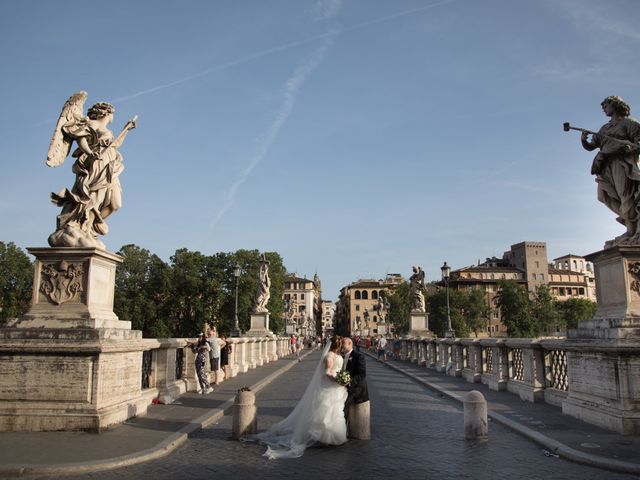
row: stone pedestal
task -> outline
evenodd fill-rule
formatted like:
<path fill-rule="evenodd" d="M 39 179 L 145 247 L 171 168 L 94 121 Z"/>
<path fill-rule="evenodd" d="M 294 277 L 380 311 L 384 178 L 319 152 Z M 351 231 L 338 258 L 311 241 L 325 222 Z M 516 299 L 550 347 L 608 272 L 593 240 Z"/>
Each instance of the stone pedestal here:
<path fill-rule="evenodd" d="M 429 330 L 428 319 L 428 314 L 425 312 L 418 312 L 412 311 L 410 315 L 410 329 L 409 334 L 410 336 L 429 337 L 433 337 L 433 333 Z"/>
<path fill-rule="evenodd" d="M 347 426 L 348 437 L 353 439 L 364 440 L 368 440 L 371 438 L 370 421 L 370 402 L 367 401 L 362 403 L 352 404 L 348 407 Z"/>
<path fill-rule="evenodd" d="M 563 404 L 563 413 L 623 434 L 640 434 L 640 246 L 618 246 L 589 255 L 587 259 L 594 263 L 597 289 L 598 307 L 593 319 L 580 322 L 578 329 L 569 331 L 566 343 L 569 385 L 568 395 Z"/>
<path fill-rule="evenodd" d="M 273 336 L 274 334 L 269 329 L 269 315 L 268 311 L 263 313 L 252 313 L 250 319 L 250 329 L 244 335 L 251 337 L 256 337 Z"/>
<path fill-rule="evenodd" d="M 142 390 L 142 353 L 144 349 L 140 332 L 130 330 L 130 322 L 120 321 L 113 312 L 115 269 L 121 258 L 109 252 L 92 248 L 29 248 L 36 257 L 32 308 L 25 316 L 0 329 L 0 431 L 99 430 L 145 412 L 151 400 Z"/>

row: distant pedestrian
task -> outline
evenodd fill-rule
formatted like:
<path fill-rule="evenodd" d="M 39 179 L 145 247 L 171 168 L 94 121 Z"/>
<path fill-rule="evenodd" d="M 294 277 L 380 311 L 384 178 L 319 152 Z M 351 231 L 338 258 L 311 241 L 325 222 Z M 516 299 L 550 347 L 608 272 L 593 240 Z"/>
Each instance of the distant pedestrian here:
<path fill-rule="evenodd" d="M 225 378 L 229 378 L 230 376 L 229 358 L 232 353 L 232 347 L 231 343 L 229 343 L 226 335 L 222 334 L 220 338 L 225 343 L 221 347 L 220 360 L 220 366 L 224 373 Z"/>
<path fill-rule="evenodd" d="M 401 345 L 401 341 L 397 334 L 394 336 L 393 347 L 393 358 L 396 360 L 400 360 Z"/>
<path fill-rule="evenodd" d="M 365 339 L 365 348 L 367 352 L 370 352 L 371 350 L 371 336 L 369 335 L 367 335 Z"/>
<path fill-rule="evenodd" d="M 213 375 L 213 382 L 214 384 L 218 383 L 221 379 L 219 379 L 220 365 L 220 357 L 222 344 L 224 343 L 217 335 L 215 328 L 210 330 L 209 335 L 207 339 L 210 345 L 211 349 L 209 353 L 211 371 Z"/>
<path fill-rule="evenodd" d="M 196 344 L 188 343 L 195 355 L 195 367 L 199 385 L 198 394 L 207 394 L 213 392 L 213 390 L 208 381 L 206 371 L 206 365 L 209 354 L 210 347 L 205 337 L 203 332 L 198 335 L 198 340 Z"/>
<path fill-rule="evenodd" d="M 378 343 L 378 360 L 380 360 L 382 356 L 382 361 L 386 362 L 387 359 L 386 354 L 387 341 L 385 337 L 384 336 L 380 336 Z"/>
<path fill-rule="evenodd" d="M 295 335 L 293 334 L 291 334 L 290 339 L 290 352 L 291 354 L 295 354 L 296 352 L 296 348 L 297 340 Z"/>

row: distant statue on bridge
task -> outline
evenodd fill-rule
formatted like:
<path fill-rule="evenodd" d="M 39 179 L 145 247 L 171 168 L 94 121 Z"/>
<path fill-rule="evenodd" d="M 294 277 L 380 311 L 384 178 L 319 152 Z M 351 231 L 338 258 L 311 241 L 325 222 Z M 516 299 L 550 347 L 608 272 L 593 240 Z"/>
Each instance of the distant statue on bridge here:
<path fill-rule="evenodd" d="M 617 245 L 640 245 L 640 169 L 639 165 L 640 139 L 640 123 L 630 117 L 630 107 L 619 96 L 608 96 L 601 103 L 604 114 L 611 119 L 596 133 L 586 130 L 572 127 L 566 122 L 565 130 L 573 129 L 582 131 L 581 139 L 582 147 L 589 151 L 600 149 L 593 161 L 591 173 L 596 176 L 598 200 L 618 215 L 617 221 L 626 227 L 626 232 L 605 244 L 605 248 Z M 588 135 L 592 135 L 591 141 Z"/>
<path fill-rule="evenodd" d="M 387 317 L 387 314 L 389 306 L 389 302 L 385 299 L 383 295 L 380 294 L 378 297 L 378 301 L 376 306 L 375 307 L 378 313 L 378 316 L 380 320 L 380 322 L 384 323 Z"/>
<path fill-rule="evenodd" d="M 419 312 L 424 313 L 426 311 L 424 291 L 425 287 L 425 272 L 418 266 L 413 266 L 413 272 L 414 272 L 410 278 L 410 293 L 412 309 L 413 312 Z"/>
<path fill-rule="evenodd" d="M 266 259 L 266 255 L 263 253 L 260 266 L 258 280 L 258 285 L 253 313 L 268 313 L 267 305 L 270 298 L 270 291 L 271 281 L 268 273 L 269 263 Z"/>
<path fill-rule="evenodd" d="M 98 235 L 105 235 L 109 232 L 105 219 L 120 208 L 122 203 L 119 176 L 124 168 L 119 150 L 128 132 L 136 127 L 136 117 L 126 123 L 121 133 L 115 138 L 108 126 L 113 120 L 115 109 L 110 103 L 98 102 L 88 109 L 87 116 L 83 115 L 84 104 L 88 94 L 82 90 L 71 96 L 64 106 L 55 128 L 48 152 L 46 164 L 51 167 L 56 167 L 62 164 L 70 153 L 74 140 L 78 148 L 71 154 L 76 160 L 71 170 L 76 176 L 76 180 L 71 190 L 65 188 L 59 194 L 51 193 L 51 201 L 63 209 L 57 217 L 56 231 L 47 239 L 51 247 L 93 247 L 105 249 L 105 245 L 98 239 Z"/>

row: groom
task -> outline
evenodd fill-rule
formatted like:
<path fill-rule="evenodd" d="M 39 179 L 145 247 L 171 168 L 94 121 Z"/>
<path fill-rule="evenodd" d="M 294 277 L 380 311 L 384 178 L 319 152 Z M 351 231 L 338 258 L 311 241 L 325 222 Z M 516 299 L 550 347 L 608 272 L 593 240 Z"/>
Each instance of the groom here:
<path fill-rule="evenodd" d="M 344 356 L 344 370 L 348 371 L 351 377 L 351 382 L 347 388 L 348 394 L 344 409 L 347 420 L 349 408 L 352 404 L 357 404 L 369 401 L 366 377 L 366 368 L 364 354 L 358 351 L 353 350 L 353 340 L 347 337 L 343 339 L 342 349 Z"/>

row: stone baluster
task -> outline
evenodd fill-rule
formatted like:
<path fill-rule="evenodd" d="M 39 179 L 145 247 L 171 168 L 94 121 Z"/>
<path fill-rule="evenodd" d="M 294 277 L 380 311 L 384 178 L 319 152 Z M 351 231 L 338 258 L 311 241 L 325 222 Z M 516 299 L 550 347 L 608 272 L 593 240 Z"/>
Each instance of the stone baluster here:
<path fill-rule="evenodd" d="M 465 339 L 461 341 L 463 346 L 467 348 L 467 352 L 466 365 L 463 365 L 462 376 L 467 382 L 474 383 L 479 383 L 481 379 L 482 369 L 482 352 L 479 340 L 475 339 Z"/>

